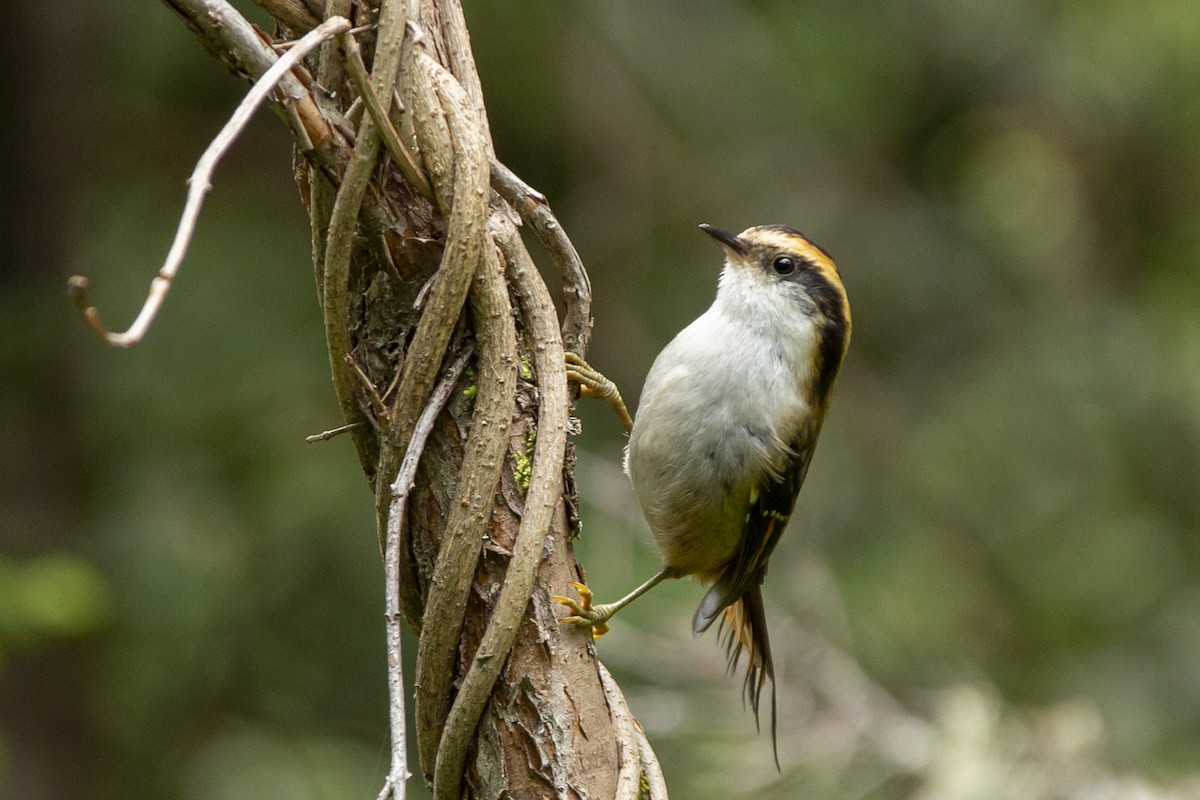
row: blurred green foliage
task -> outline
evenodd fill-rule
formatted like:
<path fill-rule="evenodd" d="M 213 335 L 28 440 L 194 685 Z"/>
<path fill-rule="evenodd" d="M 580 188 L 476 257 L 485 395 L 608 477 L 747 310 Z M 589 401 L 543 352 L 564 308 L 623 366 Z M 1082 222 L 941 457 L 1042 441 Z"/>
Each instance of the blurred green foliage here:
<path fill-rule="evenodd" d="M 61 637 L 86 636 L 93 633 L 107 621 L 111 612 L 111 600 L 104 579 L 92 565 L 77 556 L 40 556 L 16 564 L 0 559 L 0 607 L 6 611 L 0 619 L 0 665 L 7 648 L 25 649 L 44 645 L 46 641 Z"/>
<path fill-rule="evenodd" d="M 879 2 L 466 2 L 499 156 L 550 199 L 589 267 L 597 302 L 592 360 L 633 399 L 654 354 L 712 299 L 720 255 L 693 227 L 703 221 L 734 229 L 776 221 L 799 227 L 837 257 L 851 297 L 856 331 L 814 467 L 767 581 L 768 613 L 780 656 L 782 776 L 776 775 L 711 638 L 692 643 L 686 622 L 701 592 L 687 581 L 662 586 L 598 645 L 649 731 L 676 797 L 909 796 L 903 782 L 855 783 L 820 757 L 790 762 L 788 748 L 813 717 L 794 687 L 809 674 L 803 631 L 816 629 L 854 655 L 872 681 L 919 710 L 947 686 L 978 685 L 999 709 L 1033 709 L 1078 702 L 1099 712 L 1098 756 L 1129 771 L 1169 779 L 1200 769 L 1200 491 L 1200 16 L 1191 2 Z M 311 277 L 306 220 L 292 183 L 286 129 L 264 114 L 223 166 L 179 281 L 148 340 L 131 353 L 102 348 L 73 316 L 62 290 L 66 273 L 88 274 L 104 318 L 118 327 L 133 314 L 171 236 L 191 165 L 244 90 L 158 4 L 108 2 L 96 42 L 94 147 L 61 212 L 69 262 L 0 298 L 5 410 L 46 401 L 29 365 L 59 363 L 69 372 L 79 484 L 67 497 L 43 484 L 45 519 L 0 512 L 48 543 L 0 559 L 0 669 L 74 647 L 84 794 L 98 798 L 369 797 L 383 778 L 386 736 L 380 575 L 367 488 L 346 440 L 306 446 L 303 437 L 338 424 Z M 584 504 L 580 556 L 601 598 L 622 593 L 654 570 L 657 559 L 620 469 L 620 428 L 603 407 L 584 405 L 580 484 Z M 9 757 L 10 779 L 28 765 Z"/>

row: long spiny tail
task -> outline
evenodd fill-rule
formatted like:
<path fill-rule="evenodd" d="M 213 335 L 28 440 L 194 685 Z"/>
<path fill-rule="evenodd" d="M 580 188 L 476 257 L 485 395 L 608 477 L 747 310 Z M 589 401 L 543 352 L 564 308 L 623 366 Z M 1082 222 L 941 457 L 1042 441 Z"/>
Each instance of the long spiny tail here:
<path fill-rule="evenodd" d="M 777 769 L 779 765 L 777 739 L 775 678 L 764 607 L 760 579 L 751 581 L 746 593 L 731 602 L 722 602 L 724 612 L 719 628 L 719 634 L 726 648 L 730 674 L 736 672 L 743 653 L 748 656 L 743 685 L 743 701 L 748 700 L 755 714 L 756 726 L 759 722 L 759 710 L 763 690 L 768 679 L 771 685 L 770 724 L 773 753 Z M 717 616 L 710 598 L 706 596 L 693 621 L 694 632 L 698 635 L 708 628 Z M 719 596 L 721 581 L 709 591 L 709 595 Z"/>

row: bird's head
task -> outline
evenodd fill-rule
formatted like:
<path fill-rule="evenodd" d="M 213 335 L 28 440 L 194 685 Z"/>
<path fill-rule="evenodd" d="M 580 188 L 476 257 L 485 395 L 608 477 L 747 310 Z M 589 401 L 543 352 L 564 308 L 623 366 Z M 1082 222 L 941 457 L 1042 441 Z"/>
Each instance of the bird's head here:
<path fill-rule="evenodd" d="M 726 252 L 726 267 L 722 275 L 718 301 L 725 295 L 727 306 L 759 317 L 760 325 L 782 328 L 789 327 L 788 320 L 795 320 L 797 311 L 816 328 L 822 375 L 815 385 L 824 393 L 828 391 L 849 341 L 851 326 L 850 309 L 844 285 L 834 261 L 826 252 L 798 231 L 782 225 L 766 225 L 751 227 L 736 235 L 704 223 L 700 228 L 719 242 Z"/>
<path fill-rule="evenodd" d="M 725 251 L 727 266 L 738 273 L 740 278 L 794 300 L 811 316 L 820 316 L 832 320 L 843 319 L 847 330 L 850 323 L 850 314 L 845 289 L 834 261 L 825 251 L 798 231 L 782 225 L 767 225 L 751 227 L 736 235 L 707 224 L 700 224 L 700 228 L 719 242 Z"/>

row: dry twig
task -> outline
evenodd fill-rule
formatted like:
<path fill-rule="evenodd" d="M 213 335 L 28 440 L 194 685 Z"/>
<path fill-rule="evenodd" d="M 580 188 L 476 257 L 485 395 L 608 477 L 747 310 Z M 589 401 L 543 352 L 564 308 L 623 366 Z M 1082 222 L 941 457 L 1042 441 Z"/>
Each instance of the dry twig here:
<path fill-rule="evenodd" d="M 304 439 L 308 443 L 315 443 L 321 441 L 326 441 L 334 437 L 339 435 L 361 427 L 367 423 L 364 421 L 359 421 L 341 426 L 313 435 L 308 436 Z"/>
<path fill-rule="evenodd" d="M 301 0 L 253 0 L 255 4 L 262 8 L 287 27 L 295 31 L 308 31 L 317 26 L 320 22 L 304 4 Z"/>
<path fill-rule="evenodd" d="M 638 800 L 641 774 L 641 757 L 638 746 L 636 727 L 637 723 L 615 681 L 603 664 L 598 664 L 598 671 L 603 688 L 617 732 L 617 743 L 619 759 L 616 800 Z"/>
<path fill-rule="evenodd" d="M 376 498 L 378 519 L 384 521 L 390 504 L 388 484 L 399 460 L 399 451 L 411 433 L 411 423 L 425 403 L 482 256 L 486 236 L 480 235 L 487 208 L 487 179 L 484 147 L 471 125 L 462 126 L 461 138 L 452 139 L 446 125 L 446 116 L 435 89 L 446 70 L 424 52 L 414 54 L 415 85 L 412 106 L 425 165 L 449 224 L 442 261 L 406 355 L 401 380 L 388 412 L 393 424 L 381 445 Z M 402 542 L 403 611 L 416 630 L 421 628 L 422 606 L 415 569 L 406 542 Z M 452 206 L 446 206 L 450 197 L 459 198 Z"/>
<path fill-rule="evenodd" d="M 564 355 L 557 325 L 557 317 L 550 295 L 520 242 L 519 235 L 512 223 L 499 217 L 501 235 L 496 238 L 508 265 L 510 281 L 515 289 L 534 341 L 534 357 L 540 401 L 530 480 L 512 557 L 491 618 L 447 718 L 438 751 L 433 793 L 436 799 L 454 798 L 473 733 L 510 650 L 536 581 L 537 571 L 554 511 L 561 501 L 567 425 L 567 392 Z"/>
<path fill-rule="evenodd" d="M 258 107 L 280 80 L 310 52 L 326 40 L 350 28 L 349 21 L 341 17 L 334 17 L 321 24 L 303 37 L 288 53 L 283 56 L 257 81 L 237 108 L 228 122 L 205 151 L 189 179 L 189 189 L 183 214 L 174 240 L 163 265 L 152 282 L 148 296 L 133 324 L 125 332 L 109 332 L 100 319 L 99 313 L 87 295 L 88 280 L 83 276 L 74 276 L 69 281 L 69 289 L 84 320 L 103 339 L 114 346 L 128 348 L 140 342 L 159 311 L 188 249 L 205 196 L 211 188 L 210 180 L 216 165 L 244 128 Z"/>
<path fill-rule="evenodd" d="M 400 531 L 404 524 L 408 496 L 414 485 L 414 477 L 423 451 L 436 419 L 448 400 L 469 359 L 471 349 L 465 348 L 446 371 L 417 422 L 396 478 L 391 487 L 393 500 L 389 512 L 384 548 L 386 641 L 388 656 L 389 719 L 391 730 L 391 765 L 381 798 L 390 792 L 399 800 L 403 799 L 405 782 L 410 775 L 407 765 L 403 668 L 401 645 L 401 618 L 399 588 L 399 563 Z"/>

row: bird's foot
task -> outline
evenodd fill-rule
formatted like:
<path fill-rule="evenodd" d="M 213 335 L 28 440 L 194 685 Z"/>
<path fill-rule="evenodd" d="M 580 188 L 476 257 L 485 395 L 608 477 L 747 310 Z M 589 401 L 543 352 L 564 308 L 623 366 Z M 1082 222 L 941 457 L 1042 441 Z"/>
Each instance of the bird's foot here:
<path fill-rule="evenodd" d="M 614 397 L 619 397 L 619 392 L 614 383 L 588 364 L 585 360 L 575 353 L 569 351 L 564 354 L 567 367 L 567 379 L 579 384 L 583 395 L 600 398 L 610 403 Z"/>
<path fill-rule="evenodd" d="M 610 630 L 607 622 L 617 610 L 609 605 L 592 606 L 593 594 L 591 590 L 583 584 L 573 582 L 569 584 L 575 588 L 580 597 L 580 602 L 565 596 L 553 596 L 551 599 L 567 607 L 573 614 L 559 619 L 559 623 L 568 623 L 590 629 L 594 638 L 599 638 Z"/>
<path fill-rule="evenodd" d="M 602 399 L 611 405 L 617 413 L 628 432 L 632 427 L 632 419 L 615 384 L 601 373 L 593 368 L 577 354 L 570 352 L 565 352 L 565 359 L 567 366 L 566 374 L 568 381 L 579 384 L 582 395 Z"/>

